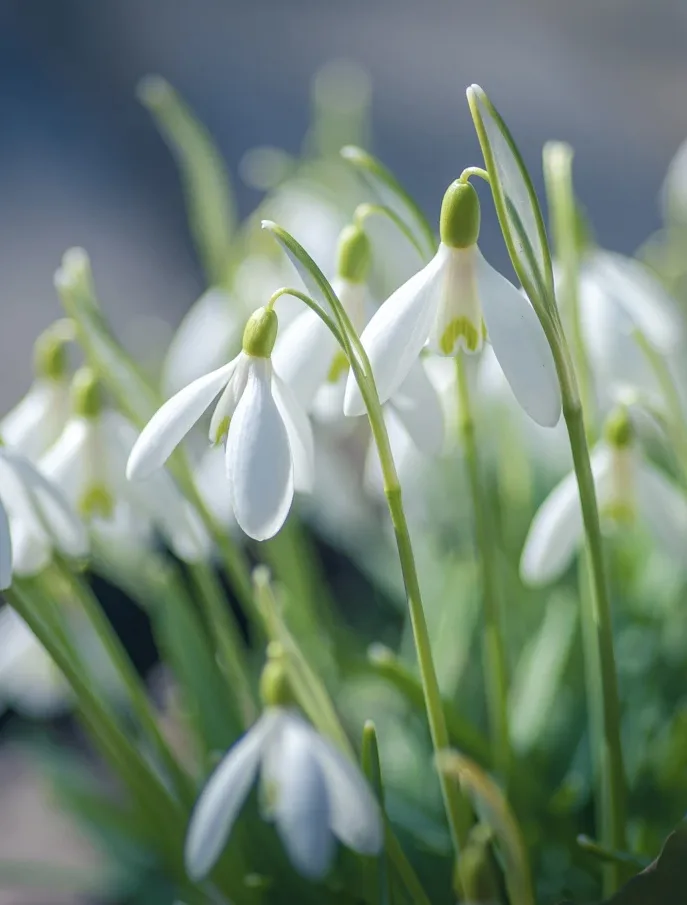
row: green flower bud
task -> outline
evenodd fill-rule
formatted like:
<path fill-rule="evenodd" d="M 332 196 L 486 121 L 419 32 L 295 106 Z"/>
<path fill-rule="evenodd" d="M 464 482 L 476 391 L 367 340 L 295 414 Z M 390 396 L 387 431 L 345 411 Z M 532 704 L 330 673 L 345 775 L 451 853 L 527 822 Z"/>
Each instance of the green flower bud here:
<path fill-rule="evenodd" d="M 470 183 L 456 180 L 447 188 L 442 202 L 440 218 L 440 236 L 442 243 L 452 248 L 468 248 L 476 243 L 479 235 L 481 216 L 479 199 L 476 191 Z"/>
<path fill-rule="evenodd" d="M 371 243 L 365 231 L 359 225 L 351 224 L 344 228 L 339 237 L 337 255 L 337 271 L 338 275 L 349 282 L 356 283 L 364 283 L 369 275 L 372 259 Z"/>
<path fill-rule="evenodd" d="M 63 320 L 55 323 L 40 334 L 34 345 L 34 372 L 37 377 L 59 380 L 66 376 L 69 366 L 67 350 L 67 346 L 74 338 L 74 332 L 70 321 Z"/>
<path fill-rule="evenodd" d="M 261 307 L 252 314 L 246 325 L 243 336 L 243 351 L 250 356 L 260 358 L 270 358 L 276 341 L 278 330 L 278 318 L 276 313 L 272 308 Z"/>
<path fill-rule="evenodd" d="M 635 430 L 628 411 L 623 405 L 615 409 L 607 418 L 604 425 L 603 434 L 606 441 L 609 445 L 615 448 L 625 448 L 631 445 L 634 439 L 635 434 Z"/>
<path fill-rule="evenodd" d="M 101 385 L 94 372 L 89 367 L 83 367 L 76 372 L 72 382 L 71 391 L 72 409 L 77 416 L 88 418 L 95 418 L 101 413 L 103 406 L 103 394 Z"/>
<path fill-rule="evenodd" d="M 270 644 L 268 651 L 268 659 L 262 671 L 260 679 L 260 696 L 265 707 L 273 706 L 286 707 L 294 704 L 294 698 L 283 662 L 283 655 L 270 650 L 274 645 Z"/>

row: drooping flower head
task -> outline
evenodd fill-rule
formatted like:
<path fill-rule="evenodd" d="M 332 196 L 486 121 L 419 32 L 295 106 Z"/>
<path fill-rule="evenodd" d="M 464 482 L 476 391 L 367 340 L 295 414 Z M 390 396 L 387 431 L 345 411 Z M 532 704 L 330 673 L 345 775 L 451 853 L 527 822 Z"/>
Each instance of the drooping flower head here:
<path fill-rule="evenodd" d="M 34 381 L 26 395 L 0 420 L 0 432 L 6 444 L 35 463 L 58 438 L 63 429 L 70 412 L 69 393 L 69 365 L 67 355 L 67 344 L 73 339 L 71 322 L 59 320 L 38 337 L 34 347 Z"/>
<path fill-rule="evenodd" d="M 221 854 L 244 802 L 259 772 L 263 791 L 263 816 L 274 823 L 291 861 L 298 872 L 311 879 L 321 879 L 331 867 L 336 839 L 361 854 L 374 855 L 380 851 L 383 838 L 381 815 L 376 800 L 358 767 L 315 730 L 295 709 L 279 663 L 268 662 L 261 685 L 266 708 L 257 722 L 227 753 L 209 780 L 196 804 L 188 830 L 185 853 L 186 869 L 194 880 L 207 875 Z"/>
<path fill-rule="evenodd" d="M 149 476 L 164 464 L 173 451 L 218 396 L 210 424 L 210 443 L 226 443 L 225 460 L 233 510 L 239 525 L 249 536 L 257 540 L 267 539 L 279 531 L 290 509 L 295 489 L 311 490 L 313 447 L 311 429 L 307 417 L 289 389 L 273 370 L 271 356 L 278 330 L 277 316 L 272 308 L 260 308 L 252 315 L 245 328 L 242 351 L 228 364 L 194 381 L 166 402 L 154 415 L 134 444 L 127 466 L 127 477 L 132 481 Z"/>
<path fill-rule="evenodd" d="M 627 409 L 622 406 L 607 419 L 603 440 L 592 450 L 591 463 L 602 523 L 607 526 L 628 524 L 640 519 L 653 535 L 658 545 L 674 557 L 683 557 L 687 544 L 687 497 L 680 488 L 644 456 L 636 441 L 636 432 Z M 571 472 L 552 492 L 535 515 L 524 546 L 520 566 L 521 576 L 526 583 L 533 585 L 547 584 L 562 574 L 571 562 L 583 541 L 583 524 L 579 492 L 575 474 Z"/>
<path fill-rule="evenodd" d="M 128 484 L 125 477 L 126 463 L 136 438 L 136 430 L 124 416 L 105 405 L 101 385 L 90 369 L 83 368 L 75 374 L 72 386 L 72 415 L 58 440 L 40 460 L 41 471 L 61 489 L 70 504 L 86 523 L 112 541 L 119 533 L 125 542 L 132 525 L 136 525 L 135 535 L 128 538 L 132 543 L 150 536 L 156 528 L 165 538 L 176 555 L 187 561 L 198 561 L 209 554 L 209 541 L 196 514 L 177 489 L 169 475 L 162 472 L 137 485 Z"/>
<path fill-rule="evenodd" d="M 386 402 L 402 384 L 425 344 L 436 354 L 447 356 L 479 352 L 486 338 L 490 343 L 519 403 L 533 419 L 544 426 L 555 426 L 560 416 L 560 394 L 553 357 L 541 324 L 528 299 L 486 262 L 477 245 L 480 222 L 480 211 L 477 193 L 469 183 L 458 180 L 449 187 L 443 199 L 440 221 L 440 244 L 434 258 L 420 271 L 393 293 L 374 316 L 362 334 L 362 341 L 370 360 L 381 401 Z M 364 411 L 362 397 L 353 376 L 349 376 L 344 403 L 346 415 L 359 415 Z"/>

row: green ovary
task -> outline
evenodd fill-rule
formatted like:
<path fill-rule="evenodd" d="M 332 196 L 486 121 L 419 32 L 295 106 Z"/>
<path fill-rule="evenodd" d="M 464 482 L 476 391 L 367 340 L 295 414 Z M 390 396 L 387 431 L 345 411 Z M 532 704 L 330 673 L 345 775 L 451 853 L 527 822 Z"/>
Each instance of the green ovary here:
<path fill-rule="evenodd" d="M 440 348 L 443 354 L 450 355 L 454 352 L 458 343 L 462 340 L 462 344 L 468 352 L 477 352 L 482 344 L 483 335 L 485 331 L 483 323 L 479 328 L 465 315 L 452 320 L 446 328 L 440 339 Z"/>
<path fill-rule="evenodd" d="M 340 378 L 346 373 L 349 367 L 349 363 L 347 357 L 340 349 L 335 355 L 332 361 L 327 377 L 327 382 L 333 384 L 337 383 Z"/>
<path fill-rule="evenodd" d="M 85 490 L 79 500 L 77 508 L 80 515 L 87 521 L 97 517 L 108 519 L 112 517 L 114 509 L 114 501 L 108 490 L 103 485 L 92 485 Z"/>

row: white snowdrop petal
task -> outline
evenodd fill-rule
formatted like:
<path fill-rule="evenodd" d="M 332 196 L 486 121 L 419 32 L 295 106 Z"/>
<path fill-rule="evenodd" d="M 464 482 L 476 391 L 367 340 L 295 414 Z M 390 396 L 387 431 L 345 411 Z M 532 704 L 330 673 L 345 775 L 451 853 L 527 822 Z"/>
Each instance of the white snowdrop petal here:
<path fill-rule="evenodd" d="M 451 250 L 442 244 L 431 262 L 393 293 L 374 315 L 362 334 L 362 342 L 369 358 L 381 402 L 385 403 L 403 382 L 427 339 L 440 301 L 445 268 Z M 354 416 L 363 414 L 365 410 L 363 400 L 353 374 L 349 373 L 344 400 L 345 415 Z"/>
<path fill-rule="evenodd" d="M 55 547 L 68 556 L 77 558 L 87 556 L 89 545 L 87 530 L 71 506 L 60 485 L 49 480 L 26 459 L 5 449 L 4 454 L 5 459 L 12 467 L 20 479 L 43 528 L 47 532 Z"/>
<path fill-rule="evenodd" d="M 334 852 L 334 837 L 330 828 L 330 811 L 327 782 L 312 747 L 313 731 L 298 717 L 288 715 L 285 719 L 278 755 L 271 760 L 270 779 L 275 797 L 273 809 L 273 815 L 279 835 L 293 865 L 301 874 L 310 879 L 321 879 L 327 872 L 331 864 Z"/>
<path fill-rule="evenodd" d="M 132 480 L 145 477 L 164 464 L 173 451 L 203 414 L 228 381 L 236 365 L 236 358 L 232 362 L 196 380 L 167 401 L 153 416 L 138 438 L 131 453 L 127 467 L 127 479 Z"/>
<path fill-rule="evenodd" d="M 50 542 L 39 524 L 33 519 L 15 518 L 10 521 L 10 528 L 12 543 L 12 573 L 19 577 L 27 577 L 37 575 L 47 566 L 50 560 L 52 550 Z"/>
<path fill-rule="evenodd" d="M 651 463 L 642 459 L 638 464 L 636 472 L 636 490 L 640 515 L 660 546 L 677 559 L 683 560 L 687 549 L 687 500 L 681 488 Z"/>
<path fill-rule="evenodd" d="M 36 461 L 58 438 L 69 416 L 69 386 L 67 380 L 53 380 L 45 378 L 36 380 L 22 400 L 0 421 L 0 435 L 8 446 L 20 452 L 32 461 Z"/>
<path fill-rule="evenodd" d="M 630 319 L 659 351 L 666 353 L 674 352 L 684 339 L 685 327 L 683 318 L 675 301 L 646 267 L 636 260 L 613 252 L 596 250 L 586 262 L 585 270 L 593 276 L 599 288 L 620 308 L 625 311 Z"/>
<path fill-rule="evenodd" d="M 512 284 L 487 263 L 477 249 L 475 259 L 480 297 L 489 340 L 500 365 L 519 403 L 535 422 L 545 427 L 553 427 L 558 422 L 561 411 L 560 390 L 552 353 L 540 322 L 528 299 Z"/>
<path fill-rule="evenodd" d="M 379 806 L 369 785 L 357 765 L 337 750 L 331 743 L 311 730 L 310 750 L 318 762 L 326 781 L 330 807 L 330 826 L 336 837 L 348 847 L 361 854 L 378 855 L 383 843 L 383 827 Z"/>
<path fill-rule="evenodd" d="M 273 370 L 272 387 L 274 398 L 287 432 L 293 464 L 293 477 L 295 490 L 302 492 L 311 492 L 313 487 L 314 473 L 314 443 L 312 429 L 310 421 L 304 410 L 295 396 L 277 373 Z"/>
<path fill-rule="evenodd" d="M 520 563 L 520 574 L 523 581 L 532 586 L 545 585 L 561 575 L 571 562 L 583 538 L 583 524 L 578 487 L 575 474 L 571 472 L 557 485 L 544 502 L 534 517 L 525 542 Z M 604 446 L 598 446 L 592 454 L 591 463 L 595 481 L 602 491 L 610 473 L 612 458 L 610 450 Z"/>
<path fill-rule="evenodd" d="M 338 348 L 337 341 L 322 320 L 311 309 L 307 309 L 300 314 L 279 334 L 272 356 L 274 368 L 306 411 L 310 409 L 318 389 L 326 380 Z"/>
<path fill-rule="evenodd" d="M 256 540 L 265 540 L 278 532 L 287 517 L 294 494 L 293 465 L 288 434 L 271 390 L 271 365 L 268 359 L 253 359 L 246 388 L 232 420 L 227 438 L 226 463 L 233 509 L 239 525 L 246 534 Z"/>
<path fill-rule="evenodd" d="M 200 880 L 209 873 L 223 849 L 239 812 L 256 776 L 262 752 L 281 717 L 280 712 L 267 710 L 258 721 L 227 753 L 208 781 L 195 805 L 190 822 L 185 847 L 185 864 L 190 877 L 194 880 Z"/>
<path fill-rule="evenodd" d="M 444 442 L 444 418 L 442 405 L 437 391 L 427 375 L 422 361 L 418 358 L 412 366 L 404 382 L 395 394 L 388 400 L 390 405 L 410 436 L 417 449 L 429 456 L 439 455 Z"/>
<path fill-rule="evenodd" d="M 76 507 L 87 477 L 84 473 L 84 460 L 86 456 L 91 425 L 86 419 L 76 417 L 70 419 L 58 440 L 39 461 L 40 471 L 57 486 L 71 505 Z"/>
<path fill-rule="evenodd" d="M 7 514 L 1 500 L 0 501 L 0 590 L 5 590 L 11 585 L 12 577 L 12 546 L 9 522 Z"/>
<path fill-rule="evenodd" d="M 209 371 L 220 367 L 235 350 L 240 343 L 246 320 L 249 314 L 236 298 L 232 298 L 222 289 L 212 286 L 194 303 L 181 322 L 169 346 L 163 368 L 162 384 L 166 393 L 171 396 Z"/>
<path fill-rule="evenodd" d="M 209 440 L 212 445 L 220 443 L 225 438 L 229 424 L 246 386 L 250 365 L 250 358 L 242 351 L 235 360 L 236 365 L 215 407 L 211 418 L 209 430 Z"/>

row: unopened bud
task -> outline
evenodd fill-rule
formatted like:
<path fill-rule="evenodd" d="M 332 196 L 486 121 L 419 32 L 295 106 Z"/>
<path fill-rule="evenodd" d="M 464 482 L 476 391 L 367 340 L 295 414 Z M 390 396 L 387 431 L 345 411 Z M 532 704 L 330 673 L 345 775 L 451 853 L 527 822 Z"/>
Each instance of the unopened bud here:
<path fill-rule="evenodd" d="M 452 248 L 468 248 L 476 243 L 479 236 L 481 215 L 479 198 L 475 189 L 469 182 L 463 182 L 456 180 L 447 188 L 442 202 L 440 218 L 440 236 L 442 243 Z"/>

